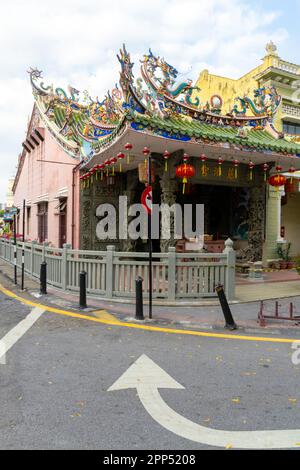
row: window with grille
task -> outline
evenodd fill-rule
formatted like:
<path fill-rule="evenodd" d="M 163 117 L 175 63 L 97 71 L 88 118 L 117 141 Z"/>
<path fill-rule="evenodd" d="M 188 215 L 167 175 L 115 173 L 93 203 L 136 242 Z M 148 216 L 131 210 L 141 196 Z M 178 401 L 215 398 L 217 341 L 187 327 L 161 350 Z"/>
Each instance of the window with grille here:
<path fill-rule="evenodd" d="M 42 203 L 38 204 L 38 214 L 37 212 L 38 220 L 38 235 L 39 243 L 42 243 L 48 239 L 48 205 L 47 201 Z"/>

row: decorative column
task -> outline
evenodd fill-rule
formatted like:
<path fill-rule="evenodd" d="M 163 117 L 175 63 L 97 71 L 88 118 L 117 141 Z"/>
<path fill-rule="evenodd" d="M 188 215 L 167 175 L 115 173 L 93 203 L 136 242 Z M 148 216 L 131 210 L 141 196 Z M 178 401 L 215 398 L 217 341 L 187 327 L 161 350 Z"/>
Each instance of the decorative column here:
<path fill-rule="evenodd" d="M 238 258 L 253 262 L 257 262 L 262 260 L 263 254 L 264 229 L 265 217 L 265 191 L 264 186 L 255 186 L 250 189 L 250 195 L 248 213 L 248 223 L 249 227 L 248 232 L 248 247 L 242 250 L 238 254 Z"/>
<path fill-rule="evenodd" d="M 268 186 L 267 196 L 266 211 L 266 237 L 264 246 L 263 251 L 263 260 L 265 265 L 267 264 L 267 260 L 276 259 L 278 258 L 277 251 L 277 244 L 286 242 L 281 236 L 281 199 L 284 194 L 282 188 L 278 190 L 272 186 Z"/>
<path fill-rule="evenodd" d="M 161 204 L 166 204 L 170 207 L 176 203 L 176 192 L 178 189 L 178 184 L 177 180 L 171 179 L 169 175 L 163 175 L 160 181 L 160 185 L 162 190 L 161 199 Z M 160 247 L 162 252 L 167 252 L 170 247 L 175 247 L 177 240 L 174 239 L 174 214 L 175 213 L 171 212 L 170 219 L 170 231 L 171 237 L 168 239 L 163 239 L 164 234 L 163 231 L 163 224 L 161 224 L 161 234 Z M 166 217 L 166 210 L 162 206 L 161 211 L 161 220 L 163 221 L 164 217 Z"/>
<path fill-rule="evenodd" d="M 256 262 L 262 260 L 263 250 L 264 231 L 265 215 L 265 189 L 263 185 L 259 187 L 252 187 L 250 190 L 249 213 L 249 229 L 248 240 L 250 251 L 250 261 Z"/>

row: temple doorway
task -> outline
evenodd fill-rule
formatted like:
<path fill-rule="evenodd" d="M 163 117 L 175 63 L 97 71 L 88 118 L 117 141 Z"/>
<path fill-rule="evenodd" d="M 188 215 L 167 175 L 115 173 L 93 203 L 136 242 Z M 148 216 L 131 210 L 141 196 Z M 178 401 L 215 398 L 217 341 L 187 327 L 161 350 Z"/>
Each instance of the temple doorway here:
<path fill-rule="evenodd" d="M 181 191 L 177 193 L 177 202 L 182 205 L 189 204 L 193 204 L 193 219 L 195 219 L 196 204 L 204 204 L 204 222 L 205 234 L 208 240 L 214 241 L 223 240 L 230 238 L 234 240 L 247 240 L 248 236 L 248 217 L 249 199 L 250 197 L 248 188 L 214 185 L 206 185 L 197 184 L 193 185 L 189 185 L 184 196 Z M 195 220 L 193 222 L 195 228 Z"/>

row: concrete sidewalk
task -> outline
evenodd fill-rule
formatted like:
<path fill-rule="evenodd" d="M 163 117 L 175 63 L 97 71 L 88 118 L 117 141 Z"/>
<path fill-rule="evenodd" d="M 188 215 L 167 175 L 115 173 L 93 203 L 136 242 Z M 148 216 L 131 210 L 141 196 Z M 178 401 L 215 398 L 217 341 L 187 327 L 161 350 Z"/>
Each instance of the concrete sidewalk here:
<path fill-rule="evenodd" d="M 236 298 L 231 304 L 252 302 L 264 300 L 280 299 L 300 296 L 300 277 L 294 269 L 290 271 L 281 271 L 274 273 L 269 273 L 265 275 L 263 280 L 242 280 L 237 277 L 236 294 Z M 179 300 L 173 305 L 167 304 L 173 308 L 175 306 L 191 307 L 219 305 L 218 298 L 214 299 L 200 299 L 198 302 L 193 300 L 180 302 Z M 49 285 L 48 290 L 59 297 L 77 301 L 78 295 L 71 292 L 65 293 L 58 289 L 53 288 Z M 0 259 L 0 272 L 12 280 L 13 278 L 13 267 Z M 27 289 L 31 288 L 37 290 L 39 286 L 38 282 L 25 275 Z M 91 302 L 95 305 L 101 306 L 108 302 L 104 299 L 99 300 L 94 296 L 90 296 Z M 127 299 L 115 299 L 114 303 L 131 304 L 134 302 Z M 20 278 L 20 270 L 18 270 L 18 278 Z M 157 303 L 154 299 L 153 304 Z"/>
<path fill-rule="evenodd" d="M 280 312 L 287 315 L 289 303 L 293 301 L 295 308 L 295 314 L 300 314 L 299 281 L 285 282 L 257 283 L 245 286 L 238 286 L 238 300 L 231 304 L 232 314 L 238 326 L 246 332 L 277 334 L 282 332 L 287 335 L 290 330 L 294 336 L 297 329 L 300 336 L 300 327 L 298 321 L 267 320 L 266 328 L 261 328 L 257 321 L 260 304 L 260 300 L 273 298 L 280 299 Z M 184 328 L 192 328 L 205 330 L 224 329 L 224 318 L 219 303 L 215 301 L 206 301 L 205 305 L 198 304 L 191 306 L 153 306 L 153 320 L 147 320 L 148 312 L 147 304 L 144 308 L 145 321 L 162 325 L 180 326 Z M 27 276 L 25 278 L 26 293 L 20 291 L 20 276 L 18 280 L 19 286 L 13 286 L 13 268 L 1 260 L 0 265 L 0 283 L 12 291 L 32 301 L 72 311 L 79 311 L 78 294 L 63 292 L 48 286 L 48 296 L 39 296 L 39 283 Z M 87 313 L 97 316 L 98 310 L 105 310 L 123 321 L 134 321 L 135 311 L 135 305 L 131 303 L 119 302 L 110 302 L 89 297 Z M 272 314 L 275 309 L 275 300 L 266 302 L 266 310 Z"/>

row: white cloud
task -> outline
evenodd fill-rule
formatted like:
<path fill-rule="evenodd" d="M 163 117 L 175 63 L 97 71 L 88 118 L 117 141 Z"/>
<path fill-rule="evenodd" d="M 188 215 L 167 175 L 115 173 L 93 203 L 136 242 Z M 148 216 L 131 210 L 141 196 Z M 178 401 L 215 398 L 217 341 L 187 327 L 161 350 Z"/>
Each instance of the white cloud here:
<path fill-rule="evenodd" d="M 215 73 L 239 76 L 255 66 L 263 53 L 265 43 L 271 38 L 279 44 L 287 37 L 287 31 L 274 28 L 274 22 L 278 17 L 278 12 L 264 10 L 260 1 L 255 5 L 251 0 L 211 0 L 206 2 L 198 0 L 152 0 L 148 2 L 139 0 L 53 0 L 47 3 L 36 0 L 12 0 L 1 7 L 2 24 L 0 30 L 1 65 L 0 84 L 0 126 L 1 148 L 0 201 L 4 200 L 6 188 L 3 182 L 14 171 L 32 104 L 30 85 L 26 71 L 31 66 L 36 66 L 44 71 L 45 81 L 59 85 L 71 84 L 78 89 L 88 89 L 93 96 L 101 96 L 119 80 L 119 67 L 116 54 L 124 41 L 135 59 L 137 72 L 138 60 L 149 47 L 172 64 L 185 76 L 188 72 L 194 80 L 204 67 Z"/>

